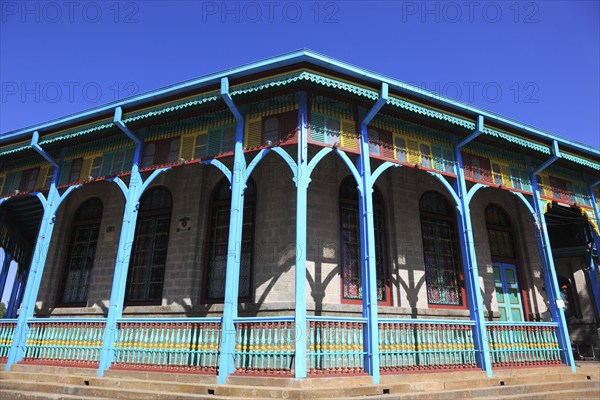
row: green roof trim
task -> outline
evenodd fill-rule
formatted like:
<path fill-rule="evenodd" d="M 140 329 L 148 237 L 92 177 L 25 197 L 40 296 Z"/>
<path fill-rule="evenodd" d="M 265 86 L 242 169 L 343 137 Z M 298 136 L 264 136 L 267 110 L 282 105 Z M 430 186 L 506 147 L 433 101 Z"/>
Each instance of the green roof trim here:
<path fill-rule="evenodd" d="M 184 109 L 190 107 L 200 105 L 204 103 L 215 101 L 219 99 L 220 95 L 201 95 L 192 99 L 188 99 L 174 103 L 158 106 L 150 110 L 145 110 L 133 113 L 122 119 L 124 123 L 128 123 L 164 114 Z"/>
<path fill-rule="evenodd" d="M 61 141 L 70 139 L 88 134 L 94 132 L 105 129 L 110 128 L 114 126 L 113 122 L 107 122 L 109 123 L 97 124 L 85 129 L 74 129 L 48 136 L 43 139 L 39 141 L 39 145 L 45 145 Z M 21 151 L 26 150 L 31 148 L 30 144 L 25 145 L 18 145 L 10 149 L 5 150 L 0 152 L 0 156 L 11 154 Z"/>
<path fill-rule="evenodd" d="M 561 157 L 572 162 L 591 168 L 595 170 L 600 170 L 600 163 L 598 163 L 582 158 L 578 156 L 567 153 L 561 152 Z"/>
<path fill-rule="evenodd" d="M 484 127 L 483 133 L 491 136 L 501 138 L 509 142 L 528 148 L 535 150 L 544 154 L 550 155 L 551 153 L 550 147 L 540 144 L 518 137 L 488 127 Z"/>
<path fill-rule="evenodd" d="M 476 126 L 474 122 L 435 110 L 422 106 L 416 104 L 408 101 L 393 97 L 390 97 L 387 103 L 396 106 L 412 112 L 428 116 L 434 118 L 446 121 L 459 126 L 463 127 L 467 129 L 474 130 Z"/>

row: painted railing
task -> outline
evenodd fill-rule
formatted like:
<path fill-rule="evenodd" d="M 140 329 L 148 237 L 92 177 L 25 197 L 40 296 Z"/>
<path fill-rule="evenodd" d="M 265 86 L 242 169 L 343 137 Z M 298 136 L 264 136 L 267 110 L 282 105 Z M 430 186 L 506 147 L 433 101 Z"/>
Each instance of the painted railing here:
<path fill-rule="evenodd" d="M 8 353 L 12 344 L 14 332 L 16 328 L 17 320 L 15 319 L 2 319 L 0 322 L 0 364 L 7 362 Z"/>
<path fill-rule="evenodd" d="M 308 372 L 312 375 L 319 375 L 323 374 L 332 375 L 365 374 L 364 363 L 365 352 L 363 347 L 365 318 L 317 317 L 308 317 L 308 353 L 309 365 Z"/>
<path fill-rule="evenodd" d="M 475 353 L 473 338 L 473 321 L 440 320 L 382 319 L 381 319 L 379 319 L 380 369 L 382 373 L 390 373 L 429 370 L 468 369 L 476 368 Z"/>
<path fill-rule="evenodd" d="M 238 374 L 253 374 L 275 376 L 279 375 L 288 376 L 292 374 L 295 348 L 294 344 L 296 336 L 294 317 L 259 317 L 257 318 L 236 318 L 234 322 L 236 329 L 235 367 Z"/>
<path fill-rule="evenodd" d="M 105 325 L 105 319 L 69 318 L 45 318 L 43 319 L 31 319 L 27 321 L 29 330 L 26 341 L 26 348 L 22 363 L 31 363 L 53 365 L 71 365 L 85 367 L 97 367 L 102 346 L 102 338 Z"/>
<path fill-rule="evenodd" d="M 556 335 L 557 323 L 529 322 L 487 322 L 486 327 L 493 367 L 528 366 L 560 364 L 561 360 L 559 347 Z"/>
<path fill-rule="evenodd" d="M 135 369 L 197 373 L 216 374 L 219 361 L 219 351 L 221 335 L 221 318 L 184 318 L 156 319 L 144 318 L 138 319 L 124 318 L 117 320 L 117 333 L 115 347 L 115 358 L 112 368 L 117 369 Z"/>

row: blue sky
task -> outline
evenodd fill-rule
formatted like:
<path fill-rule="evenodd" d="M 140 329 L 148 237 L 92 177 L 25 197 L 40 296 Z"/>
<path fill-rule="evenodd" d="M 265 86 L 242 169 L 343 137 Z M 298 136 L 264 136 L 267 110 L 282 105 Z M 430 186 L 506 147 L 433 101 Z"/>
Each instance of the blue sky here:
<path fill-rule="evenodd" d="M 333 57 L 449 96 L 585 144 L 600 147 L 600 42 L 600 9 L 597 1 L 482 1 L 466 2 L 381 1 L 251 1 L 247 2 L 193 1 L 3 1 L 0 10 L 0 132 L 4 133 L 170 84 L 305 47 Z"/>

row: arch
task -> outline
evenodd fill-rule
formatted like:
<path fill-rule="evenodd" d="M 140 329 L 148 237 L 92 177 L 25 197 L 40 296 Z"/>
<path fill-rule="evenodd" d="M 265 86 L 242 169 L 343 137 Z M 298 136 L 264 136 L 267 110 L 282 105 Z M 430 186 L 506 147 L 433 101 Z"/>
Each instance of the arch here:
<path fill-rule="evenodd" d="M 335 148 L 323 148 L 315 155 L 308 165 L 309 177 L 312 173 L 318 164 L 322 161 L 324 157 L 332 153 L 333 152 L 337 153 L 344 162 L 349 169 L 357 184 L 361 183 L 361 178 L 356 167 L 352 162 L 345 152 L 339 150 Z"/>
<path fill-rule="evenodd" d="M 431 190 L 424 193 L 421 197 L 419 203 L 425 272 L 427 291 L 427 297 L 430 307 L 452 307 L 465 308 L 465 292 L 462 273 L 460 266 L 458 238 L 456 226 L 456 214 L 450 202 L 441 192 Z"/>
<path fill-rule="evenodd" d="M 168 189 L 160 185 L 147 191 L 141 196 L 133 246 L 132 248 L 125 295 L 125 301 L 130 304 L 160 304 L 162 300 L 162 295 L 169 238 L 172 206 L 172 198 Z"/>
<path fill-rule="evenodd" d="M 93 267 L 95 260 L 96 248 L 99 237 L 101 220 L 103 215 L 103 203 L 98 197 L 92 197 L 82 202 L 77 209 L 70 224 L 70 238 L 68 244 L 67 256 L 64 261 L 58 289 L 57 300 L 58 305 L 81 306 L 86 306 Z"/>
<path fill-rule="evenodd" d="M 230 209 L 232 193 L 227 179 L 223 179 L 215 185 L 210 200 L 207 234 L 205 244 L 204 265 L 201 295 L 202 303 L 218 303 L 223 302 L 225 295 L 225 285 L 228 248 Z M 256 192 L 256 185 L 251 177 L 247 182 L 244 198 L 244 206 L 240 263 L 239 296 L 240 300 L 250 300 L 252 288 L 254 249 L 254 219 Z"/>
<path fill-rule="evenodd" d="M 444 177 L 444 176 L 439 173 L 430 171 L 426 171 L 427 173 L 428 174 L 439 180 L 446 189 L 452 198 L 454 202 L 456 207 L 460 207 L 460 200 L 457 195 L 456 192 L 452 186 Z"/>
<path fill-rule="evenodd" d="M 343 179 L 339 189 L 340 227 L 340 273 L 342 297 L 342 302 L 362 302 L 362 281 L 361 272 L 359 212 L 359 192 L 352 176 L 348 175 Z M 388 305 L 392 304 L 388 280 L 386 244 L 384 209 L 383 199 L 379 190 L 375 187 L 372 194 L 373 198 L 375 248 L 377 293 L 378 302 Z"/>
<path fill-rule="evenodd" d="M 384 172 L 390 168 L 400 167 L 403 165 L 396 163 L 394 163 L 390 161 L 387 161 L 382 164 L 372 173 L 371 178 L 371 183 L 370 181 L 371 186 L 374 186 L 376 182 L 383 173 Z"/>
<path fill-rule="evenodd" d="M 252 160 L 245 170 L 245 178 L 247 181 L 250 177 L 253 171 L 260 162 L 271 152 L 275 153 L 283 159 L 288 166 L 292 172 L 294 181 L 297 179 L 297 167 L 296 163 L 291 156 L 280 147 L 275 147 L 271 148 L 267 148 L 261 149 L 258 153 Z"/>

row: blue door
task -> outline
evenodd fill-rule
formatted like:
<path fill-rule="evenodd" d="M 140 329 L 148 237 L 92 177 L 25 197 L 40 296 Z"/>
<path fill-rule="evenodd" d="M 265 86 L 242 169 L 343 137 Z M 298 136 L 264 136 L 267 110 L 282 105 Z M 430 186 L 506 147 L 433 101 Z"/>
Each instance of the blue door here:
<path fill-rule="evenodd" d="M 496 296 L 500 317 L 500 321 L 524 321 L 522 298 L 519 286 L 516 267 L 514 264 L 500 263 L 493 263 L 493 268 Z"/>

